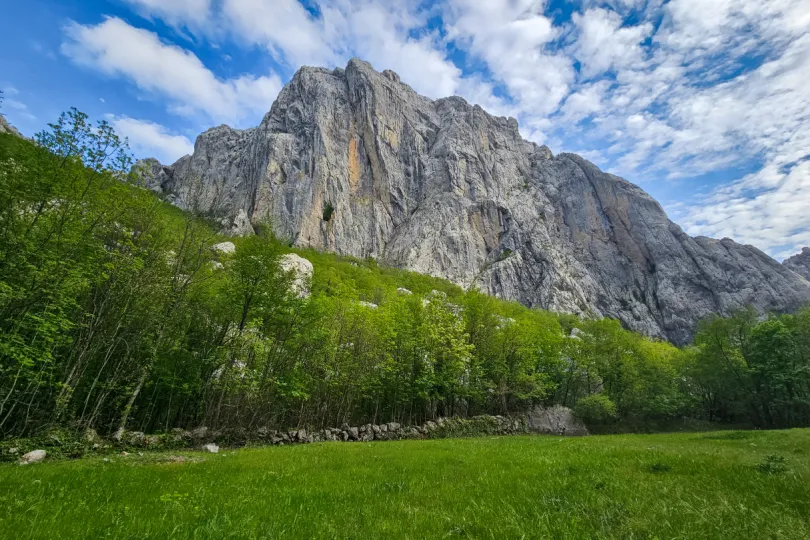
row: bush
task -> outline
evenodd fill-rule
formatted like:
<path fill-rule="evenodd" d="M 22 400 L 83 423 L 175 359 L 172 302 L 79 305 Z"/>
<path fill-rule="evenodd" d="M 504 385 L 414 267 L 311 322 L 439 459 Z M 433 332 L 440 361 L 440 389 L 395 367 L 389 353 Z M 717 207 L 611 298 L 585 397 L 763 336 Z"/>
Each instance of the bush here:
<path fill-rule="evenodd" d="M 332 202 L 327 202 L 324 206 L 323 212 L 323 216 L 322 217 L 324 221 L 329 222 L 330 221 L 335 209 L 331 203 Z"/>
<path fill-rule="evenodd" d="M 605 394 L 594 394 L 582 398 L 575 404 L 575 413 L 586 425 L 597 424 L 606 424 L 611 422 L 617 418 L 617 413 L 616 406 Z"/>

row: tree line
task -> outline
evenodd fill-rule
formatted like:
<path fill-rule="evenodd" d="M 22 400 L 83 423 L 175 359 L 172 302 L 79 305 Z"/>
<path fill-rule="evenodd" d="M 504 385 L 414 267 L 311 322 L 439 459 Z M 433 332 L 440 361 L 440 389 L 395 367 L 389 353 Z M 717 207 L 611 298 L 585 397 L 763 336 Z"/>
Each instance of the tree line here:
<path fill-rule="evenodd" d="M 205 425 L 214 428 L 314 428 L 394 421 L 411 425 L 442 416 L 519 413 L 537 405 L 560 404 L 571 407 L 592 426 L 657 428 L 684 418 L 767 427 L 810 425 L 810 312 L 761 318 L 751 310 L 702 322 L 693 346 L 682 349 L 626 331 L 615 319 L 586 320 L 523 307 L 426 276 L 310 251 L 303 254 L 316 264 L 309 298 L 299 297 L 292 286 L 295 276 L 283 270 L 279 258 L 292 249 L 262 227 L 259 235 L 236 239 L 236 253 L 226 255 L 210 248 L 222 239 L 205 219 L 178 211 L 141 187 L 125 144 L 104 121 L 93 126 L 85 115 L 73 109 L 35 138 L 36 143 L 0 134 L 0 436 L 28 436 L 55 425 L 113 433 L 121 428 L 149 432 Z"/>

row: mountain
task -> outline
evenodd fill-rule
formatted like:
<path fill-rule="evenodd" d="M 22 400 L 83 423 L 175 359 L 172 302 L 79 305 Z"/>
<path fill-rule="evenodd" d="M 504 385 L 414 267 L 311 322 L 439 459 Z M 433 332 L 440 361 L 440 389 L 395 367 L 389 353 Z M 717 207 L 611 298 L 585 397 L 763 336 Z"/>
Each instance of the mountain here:
<path fill-rule="evenodd" d="M 788 311 L 810 302 L 810 282 L 752 246 L 685 234 L 643 190 L 574 154 L 553 155 L 549 148 L 521 139 L 516 119 L 496 117 L 458 97 L 433 100 L 419 95 L 390 71 L 377 72 L 367 63 L 354 58 L 345 69 L 302 68 L 295 74 L 258 127 L 241 131 L 222 125 L 199 135 L 193 153 L 166 167 L 154 160 L 144 162 L 148 185 L 182 208 L 223 219 L 227 229 L 242 235 L 265 223 L 296 244 L 358 257 L 371 256 L 393 265 L 440 277 L 508 299 L 556 311 L 616 317 L 631 329 L 682 344 L 689 341 L 700 318 L 751 305 L 762 311 Z"/>

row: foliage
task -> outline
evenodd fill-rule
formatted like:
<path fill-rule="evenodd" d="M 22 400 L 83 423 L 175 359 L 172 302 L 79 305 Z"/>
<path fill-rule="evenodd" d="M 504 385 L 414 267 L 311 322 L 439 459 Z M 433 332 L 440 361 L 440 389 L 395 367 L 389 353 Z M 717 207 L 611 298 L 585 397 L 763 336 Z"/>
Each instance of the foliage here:
<path fill-rule="evenodd" d="M 592 394 L 578 400 L 574 410 L 577 416 L 588 425 L 595 424 L 605 424 L 614 421 L 617 417 L 616 405 L 605 394 Z"/>
<path fill-rule="evenodd" d="M 774 315 L 761 320 L 751 309 L 739 312 L 728 318 L 713 317 L 701 323 L 695 341 L 695 346 L 685 358 L 684 372 L 689 392 L 696 396 L 696 413 L 709 419 L 733 422 L 746 421 L 760 427 L 777 427 L 804 426 L 810 424 L 810 309 L 805 309 L 794 315 Z"/>
<path fill-rule="evenodd" d="M 332 202 L 326 202 L 324 205 L 322 219 L 323 217 L 323 221 L 329 222 L 330 221 L 335 209 L 331 203 Z"/>

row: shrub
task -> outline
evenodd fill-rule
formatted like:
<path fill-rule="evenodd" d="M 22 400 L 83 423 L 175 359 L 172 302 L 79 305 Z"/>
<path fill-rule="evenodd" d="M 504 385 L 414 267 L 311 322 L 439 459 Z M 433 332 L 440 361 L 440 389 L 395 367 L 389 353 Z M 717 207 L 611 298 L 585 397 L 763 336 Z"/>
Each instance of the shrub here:
<path fill-rule="evenodd" d="M 582 398 L 576 403 L 575 410 L 576 415 L 587 424 L 606 424 L 611 422 L 617 418 L 617 413 L 616 406 L 605 394 L 593 394 Z"/>
<path fill-rule="evenodd" d="M 332 202 L 327 202 L 324 206 L 323 212 L 323 216 L 322 216 L 324 221 L 329 222 L 332 216 L 335 209 L 331 203 Z"/>

